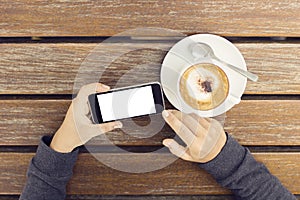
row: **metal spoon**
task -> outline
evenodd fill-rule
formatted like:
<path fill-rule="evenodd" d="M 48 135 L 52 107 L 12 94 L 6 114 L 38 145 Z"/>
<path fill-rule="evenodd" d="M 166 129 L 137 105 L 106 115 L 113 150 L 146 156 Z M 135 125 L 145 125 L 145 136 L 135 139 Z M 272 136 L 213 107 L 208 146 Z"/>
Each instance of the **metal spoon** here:
<path fill-rule="evenodd" d="M 204 43 L 198 42 L 197 43 L 192 49 L 192 54 L 195 58 L 204 57 L 209 57 L 216 60 L 220 62 L 224 65 L 228 67 L 242 75 L 255 82 L 258 80 L 258 76 L 248 71 L 243 70 L 223 61 L 217 57 L 214 53 L 213 49 L 208 45 Z"/>

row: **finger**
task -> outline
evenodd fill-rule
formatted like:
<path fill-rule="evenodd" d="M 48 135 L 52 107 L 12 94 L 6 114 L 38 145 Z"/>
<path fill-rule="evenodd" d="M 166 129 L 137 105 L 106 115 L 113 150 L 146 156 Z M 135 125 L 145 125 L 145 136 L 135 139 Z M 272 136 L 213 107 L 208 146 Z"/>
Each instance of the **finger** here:
<path fill-rule="evenodd" d="M 194 113 L 191 113 L 193 114 L 189 114 L 200 123 L 202 127 L 205 127 L 203 128 L 207 130 L 208 128 L 209 130 L 210 125 L 210 121 L 206 119 L 210 119 L 209 118 L 205 118 L 201 117 L 198 115 Z"/>
<path fill-rule="evenodd" d="M 212 119 L 212 118 L 206 117 L 207 118 L 203 118 L 209 123 L 211 123 Z"/>
<path fill-rule="evenodd" d="M 186 149 L 182 146 L 177 143 L 174 139 L 166 139 L 164 140 L 163 141 L 163 145 L 167 147 L 170 151 L 170 152 L 176 156 L 185 160 L 190 160 L 190 156 L 186 153 Z"/>
<path fill-rule="evenodd" d="M 117 128 L 122 128 L 123 125 L 122 124 L 120 121 L 113 121 L 115 122 L 110 122 L 98 125 L 100 128 L 102 132 L 103 133 L 104 133 L 108 132 Z"/>
<path fill-rule="evenodd" d="M 93 84 L 89 84 L 82 87 L 78 93 L 77 97 L 73 100 L 75 106 L 77 111 L 81 111 L 79 112 L 82 113 L 86 115 L 89 111 L 88 100 L 88 96 L 91 94 L 98 92 L 104 92 L 109 90 L 109 86 L 99 83 L 91 83 Z"/>
<path fill-rule="evenodd" d="M 96 92 L 105 92 L 111 89 L 110 88 L 108 85 L 107 85 L 100 83 L 98 83 L 96 87 Z"/>
<path fill-rule="evenodd" d="M 173 113 L 166 110 L 164 110 L 163 113 L 162 113 L 165 120 L 169 125 L 183 141 L 188 145 L 192 144 L 195 138 L 195 135 L 185 126 L 183 122 L 176 117 Z"/>
<path fill-rule="evenodd" d="M 87 115 L 91 115 L 90 110 L 89 104 L 87 101 L 85 105 L 84 105 L 82 110 L 84 111 L 84 115 L 89 116 Z"/>
<path fill-rule="evenodd" d="M 104 124 L 85 124 L 83 128 L 87 130 L 83 130 L 88 133 L 90 138 L 100 135 L 113 130 L 117 128 L 122 128 L 122 123 L 117 121 L 113 122 L 109 122 Z"/>
<path fill-rule="evenodd" d="M 98 92 L 104 92 L 109 90 L 110 89 L 109 86 L 103 85 L 105 84 L 97 83 L 91 83 L 93 84 L 89 84 L 82 87 L 79 92 L 77 96 L 78 98 L 85 99 L 91 94 Z"/>
<path fill-rule="evenodd" d="M 226 116 L 226 112 L 222 114 L 214 117 L 212 118 L 216 120 L 224 127 Z"/>
<path fill-rule="evenodd" d="M 85 118 L 90 113 L 90 109 L 88 103 L 89 102 L 79 101 L 78 99 L 74 99 L 76 100 L 73 100 L 72 104 L 70 105 L 72 105 L 73 113 L 74 118 Z"/>
<path fill-rule="evenodd" d="M 178 112 L 169 111 L 171 112 L 188 127 L 193 134 L 200 137 L 203 136 L 204 132 L 206 132 L 206 128 L 205 130 L 198 121 L 194 118 L 191 115 L 180 112 L 176 111 Z"/>

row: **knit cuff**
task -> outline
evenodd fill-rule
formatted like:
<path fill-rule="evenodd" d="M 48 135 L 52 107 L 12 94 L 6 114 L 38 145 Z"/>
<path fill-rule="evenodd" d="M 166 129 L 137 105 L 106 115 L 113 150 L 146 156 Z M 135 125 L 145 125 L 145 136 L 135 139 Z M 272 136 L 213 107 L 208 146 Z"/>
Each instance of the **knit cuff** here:
<path fill-rule="evenodd" d="M 53 177 L 60 177 L 67 176 L 72 174 L 72 170 L 74 166 L 77 159 L 79 149 L 76 149 L 69 153 L 60 153 L 55 151 L 49 147 L 50 144 L 52 140 L 52 137 L 48 136 L 44 136 L 41 140 L 39 145 L 35 156 L 32 160 L 32 164 L 37 168 L 43 173 Z"/>
<path fill-rule="evenodd" d="M 212 160 L 206 163 L 204 163 L 200 164 L 200 167 L 204 169 L 213 176 L 216 180 L 220 180 L 225 178 L 229 176 L 239 167 L 243 160 L 245 156 L 246 152 L 246 148 L 242 147 L 234 138 L 227 134 L 227 139 L 226 143 L 220 153 Z"/>

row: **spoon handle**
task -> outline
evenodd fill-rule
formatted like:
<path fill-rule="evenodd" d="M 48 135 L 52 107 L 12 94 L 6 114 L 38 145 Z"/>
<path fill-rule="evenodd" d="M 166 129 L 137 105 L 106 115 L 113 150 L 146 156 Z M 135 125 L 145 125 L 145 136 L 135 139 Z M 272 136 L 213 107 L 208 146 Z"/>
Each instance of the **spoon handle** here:
<path fill-rule="evenodd" d="M 252 81 L 257 82 L 258 78 L 258 76 L 248 71 L 246 71 L 242 69 L 236 67 L 230 64 L 225 62 L 218 58 L 214 56 L 214 59 L 218 60 L 220 62 L 233 70 L 246 77 Z"/>

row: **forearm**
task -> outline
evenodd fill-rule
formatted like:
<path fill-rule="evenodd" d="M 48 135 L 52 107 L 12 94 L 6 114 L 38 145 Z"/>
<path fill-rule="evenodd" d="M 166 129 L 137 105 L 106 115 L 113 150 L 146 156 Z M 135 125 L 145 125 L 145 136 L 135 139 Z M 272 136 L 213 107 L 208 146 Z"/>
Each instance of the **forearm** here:
<path fill-rule="evenodd" d="M 251 154 L 248 149 L 241 146 L 230 136 L 228 136 L 228 139 L 224 147 L 218 156 L 213 160 L 209 162 L 204 164 L 200 164 L 200 166 L 209 172 L 216 179 L 218 183 L 227 188 L 231 190 L 238 198 L 248 200 L 246 199 L 265 200 L 272 200 L 277 199 L 294 200 L 297 198 L 291 194 L 280 182 L 275 176 L 273 176 L 263 164 L 256 161 Z"/>
<path fill-rule="evenodd" d="M 64 199 L 66 194 L 66 186 L 72 175 L 72 170 L 77 158 L 78 150 L 76 150 L 70 153 L 64 153 L 66 154 L 56 152 L 49 147 L 51 141 L 51 137 L 43 137 L 39 146 L 37 152 L 35 156 L 31 161 L 27 175 L 27 181 L 22 193 L 20 197 L 21 200 L 56 200 Z"/>

